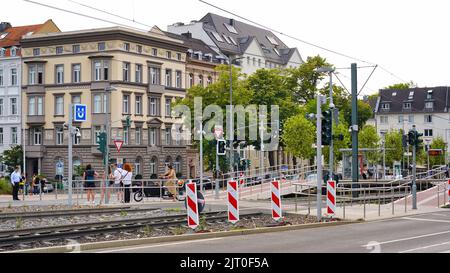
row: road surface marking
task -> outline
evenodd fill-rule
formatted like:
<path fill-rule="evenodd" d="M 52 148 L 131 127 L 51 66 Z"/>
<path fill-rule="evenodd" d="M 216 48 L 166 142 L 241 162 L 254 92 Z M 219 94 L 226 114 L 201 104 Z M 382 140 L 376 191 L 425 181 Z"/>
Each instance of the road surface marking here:
<path fill-rule="evenodd" d="M 450 220 L 444 220 L 432 219 L 416 218 L 404 217 L 401 219 L 416 221 L 434 222 L 446 223 L 450 223 Z"/>
<path fill-rule="evenodd" d="M 411 237 L 399 239 L 388 241 L 383 242 L 379 242 L 379 245 L 388 244 L 405 241 L 417 239 L 429 237 L 445 234 L 446 234 L 450 233 L 450 231 L 444 231 L 446 232 L 442 232 L 429 234 L 422 235 Z M 370 244 L 368 245 L 362 245 L 363 248 L 365 248 L 369 246 L 373 246 Z"/>
<path fill-rule="evenodd" d="M 160 247 L 169 246 L 186 244 L 195 243 L 207 242 L 212 241 L 221 240 L 224 238 L 213 238 L 211 239 L 207 239 L 190 241 L 186 241 L 174 243 L 161 244 L 145 246 L 137 247 L 123 248 L 119 249 L 109 250 L 97 252 L 95 253 L 110 253 L 117 252 L 134 250 L 143 249 Z"/>
<path fill-rule="evenodd" d="M 443 243 L 437 244 L 421 247 L 407 250 L 399 252 L 400 253 L 406 253 L 424 249 L 431 248 L 439 246 L 447 245 L 450 244 L 450 242 L 445 242 Z"/>
<path fill-rule="evenodd" d="M 434 216 L 440 216 L 445 217 L 448 215 L 440 214 L 434 213 L 436 214 L 430 214 Z"/>

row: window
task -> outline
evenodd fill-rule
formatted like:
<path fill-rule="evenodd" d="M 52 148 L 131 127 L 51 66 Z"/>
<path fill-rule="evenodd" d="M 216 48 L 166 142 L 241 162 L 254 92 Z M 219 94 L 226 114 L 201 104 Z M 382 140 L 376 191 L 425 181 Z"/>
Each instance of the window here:
<path fill-rule="evenodd" d="M 63 127 L 57 127 L 56 130 L 56 145 L 63 145 L 64 143 L 64 131 Z"/>
<path fill-rule="evenodd" d="M 411 103 L 404 103 L 403 105 L 403 109 L 406 110 L 410 110 L 411 108 Z"/>
<path fill-rule="evenodd" d="M 13 86 L 17 86 L 18 84 L 18 79 L 17 70 L 16 68 L 12 68 L 11 71 L 11 85 Z"/>
<path fill-rule="evenodd" d="M 278 46 L 279 45 L 275 38 L 274 37 L 266 36 L 269 41 L 272 45 L 274 45 Z"/>
<path fill-rule="evenodd" d="M 55 98 L 55 115 L 58 116 L 64 116 L 64 97 L 62 96 L 58 96 L 56 97 Z"/>
<path fill-rule="evenodd" d="M 234 26 L 229 24 L 224 23 L 225 26 L 230 33 L 238 34 L 238 33 Z"/>
<path fill-rule="evenodd" d="M 388 116 L 380 116 L 380 123 L 383 124 L 388 124 Z"/>
<path fill-rule="evenodd" d="M 399 123 L 403 123 L 404 121 L 404 117 L 402 116 L 398 116 L 398 121 Z"/>
<path fill-rule="evenodd" d="M 96 114 L 103 113 L 102 108 L 102 95 L 98 94 L 95 94 L 94 96 L 94 100 L 93 113 Z"/>
<path fill-rule="evenodd" d="M 12 127 L 11 130 L 11 144 L 15 145 L 18 144 L 18 131 L 17 127 Z"/>
<path fill-rule="evenodd" d="M 42 116 L 43 114 L 43 97 L 29 97 L 28 102 L 28 115 L 32 116 L 39 115 L 37 116 Z"/>
<path fill-rule="evenodd" d="M 181 172 L 181 157 L 177 157 L 177 158 L 173 165 L 174 165 L 174 169 L 177 174 L 180 174 Z"/>
<path fill-rule="evenodd" d="M 165 141 L 166 145 L 171 145 L 171 139 L 172 141 L 171 132 L 171 128 L 166 128 L 165 131 Z"/>
<path fill-rule="evenodd" d="M 3 69 L 0 69 L 0 86 L 3 86 L 4 84 L 4 80 Z"/>
<path fill-rule="evenodd" d="M 432 102 L 426 102 L 425 104 L 425 108 L 428 109 L 433 109 L 434 105 L 434 103 Z"/>
<path fill-rule="evenodd" d="M 176 88 L 182 88 L 182 72 L 180 71 L 176 71 Z"/>
<path fill-rule="evenodd" d="M 413 100 L 414 96 L 414 91 L 411 91 L 409 94 L 408 98 L 409 100 Z"/>
<path fill-rule="evenodd" d="M 433 122 L 432 119 L 433 121 L 432 117 L 434 116 L 430 115 L 425 115 L 424 118 L 424 122 L 427 123 L 432 123 Z"/>
<path fill-rule="evenodd" d="M 142 83 L 143 79 L 142 74 L 143 76 L 143 72 L 142 68 L 143 66 L 139 64 L 136 64 L 135 69 L 135 82 L 138 83 Z"/>
<path fill-rule="evenodd" d="M 124 43 L 124 50 L 129 52 L 130 50 L 130 44 L 128 43 Z"/>
<path fill-rule="evenodd" d="M 43 103 L 43 97 L 37 97 L 37 114 L 38 116 L 42 116 L 44 112 L 43 109 L 44 109 L 43 106 L 44 106 Z"/>
<path fill-rule="evenodd" d="M 33 131 L 33 145 L 42 145 L 42 128 L 34 128 Z"/>
<path fill-rule="evenodd" d="M 130 95 L 123 95 L 123 113 L 125 114 L 129 114 L 130 112 Z"/>
<path fill-rule="evenodd" d="M 225 42 L 223 40 L 217 32 L 213 31 L 211 33 L 217 41 L 221 42 Z"/>
<path fill-rule="evenodd" d="M 0 145 L 3 145 L 4 143 L 4 139 L 3 128 L 0 128 Z"/>
<path fill-rule="evenodd" d="M 28 114 L 29 116 L 33 116 L 36 115 L 36 108 L 35 99 L 37 98 L 33 97 L 30 97 L 28 101 Z M 3 102 L 2 100 L 2 104 L 3 106 Z"/>
<path fill-rule="evenodd" d="M 136 127 L 135 132 L 135 141 L 136 145 L 141 145 L 141 144 L 142 128 L 140 127 Z"/>
<path fill-rule="evenodd" d="M 165 85 L 168 87 L 172 87 L 172 70 L 168 69 L 166 69 L 165 72 Z"/>
<path fill-rule="evenodd" d="M 40 48 L 37 48 L 33 49 L 33 56 L 39 56 L 40 54 Z"/>
<path fill-rule="evenodd" d="M 258 66 L 261 67 L 261 59 L 258 59 Z"/>
<path fill-rule="evenodd" d="M 56 46 L 56 54 L 58 55 L 63 54 L 63 52 L 64 50 L 62 46 L 58 46 L 57 48 Z"/>
<path fill-rule="evenodd" d="M 135 111 L 136 113 L 134 114 L 138 115 L 142 115 L 142 96 L 136 96 L 135 99 L 135 105 L 136 111 Z"/>
<path fill-rule="evenodd" d="M 19 50 L 15 47 L 12 47 L 10 51 L 11 57 L 13 57 L 17 56 L 17 50 Z"/>
<path fill-rule="evenodd" d="M 3 98 L 0 98 L 0 116 L 3 116 L 4 114 L 4 102 Z"/>
<path fill-rule="evenodd" d="M 157 102 L 156 98 L 150 98 L 150 116 L 156 116 L 157 114 L 157 107 L 156 102 Z"/>
<path fill-rule="evenodd" d="M 123 65 L 123 81 L 128 82 L 130 81 L 130 63 L 124 62 Z"/>
<path fill-rule="evenodd" d="M 81 104 L 81 96 L 79 95 L 73 95 L 72 98 L 72 104 Z"/>
<path fill-rule="evenodd" d="M 152 48 L 152 54 L 153 56 L 157 56 L 158 54 L 158 50 L 156 48 Z"/>
<path fill-rule="evenodd" d="M 156 170 L 157 163 L 157 159 L 158 158 L 154 157 L 151 159 L 150 166 L 150 172 L 153 176 L 153 174 L 157 174 L 157 168 Z"/>
<path fill-rule="evenodd" d="M 0 57 L 4 57 L 6 52 L 6 49 L 4 48 L 0 48 Z"/>
<path fill-rule="evenodd" d="M 136 52 L 140 54 L 142 53 L 142 46 L 141 45 L 137 45 L 136 48 Z"/>
<path fill-rule="evenodd" d="M 73 45 L 72 48 L 73 53 L 75 53 L 75 54 L 80 52 L 80 45 Z"/>
<path fill-rule="evenodd" d="M 211 85 L 213 80 L 211 76 L 210 75 L 207 79 L 207 86 Z"/>
<path fill-rule="evenodd" d="M 189 88 L 193 87 L 194 85 L 194 76 L 193 74 L 189 74 L 188 76 Z"/>
<path fill-rule="evenodd" d="M 180 61 L 182 60 L 182 54 L 181 53 L 177 53 L 177 60 Z"/>
<path fill-rule="evenodd" d="M 150 128 L 149 133 L 149 142 L 150 146 L 156 146 L 156 128 Z"/>
<path fill-rule="evenodd" d="M 424 132 L 424 136 L 427 137 L 433 137 L 433 130 L 431 129 L 425 129 Z"/>
<path fill-rule="evenodd" d="M 203 87 L 204 87 L 204 80 L 203 75 L 199 75 L 199 85 Z"/>
<path fill-rule="evenodd" d="M 102 61 L 98 60 L 96 61 L 94 61 L 94 73 L 93 78 L 94 76 L 94 81 L 108 81 L 109 77 L 109 61 L 103 60 Z"/>
<path fill-rule="evenodd" d="M 247 65 L 250 65 L 250 57 L 247 57 Z"/>
<path fill-rule="evenodd" d="M 233 37 L 229 36 L 228 37 L 229 39 L 232 43 L 233 44 L 236 46 L 238 46 L 237 42 L 236 41 Z"/>
<path fill-rule="evenodd" d="M 142 175 L 141 164 L 141 159 L 137 158 L 139 159 L 136 159 L 135 164 L 135 174 Z"/>
<path fill-rule="evenodd" d="M 98 43 L 98 51 L 104 51 L 106 48 L 105 42 L 100 42 L 102 43 Z"/>
<path fill-rule="evenodd" d="M 129 145 L 129 128 L 127 127 L 126 126 L 123 130 L 124 141 L 124 145 Z"/>
<path fill-rule="evenodd" d="M 390 104 L 386 103 L 385 103 L 381 105 L 383 110 L 389 110 L 390 108 Z"/>
<path fill-rule="evenodd" d="M 64 82 L 64 66 L 62 65 L 57 65 L 56 68 L 56 81 L 55 79 L 56 84 L 63 84 Z"/>
<path fill-rule="evenodd" d="M 28 67 L 28 81 L 29 85 L 42 84 L 43 84 L 44 78 L 43 74 L 44 72 L 43 65 L 41 64 L 30 64 Z"/>
<path fill-rule="evenodd" d="M 413 115 L 409 115 L 409 123 L 414 123 L 414 116 Z"/>
<path fill-rule="evenodd" d="M 171 103 L 172 103 L 171 99 L 170 98 L 166 98 L 165 103 L 165 109 L 166 117 L 172 117 Z"/>
<path fill-rule="evenodd" d="M 256 58 L 254 56 L 253 61 L 253 66 L 256 66 Z"/>
<path fill-rule="evenodd" d="M 279 56 L 280 56 L 280 53 L 278 49 L 276 48 L 274 48 L 274 52 Z"/>
<path fill-rule="evenodd" d="M 75 83 L 80 83 L 81 81 L 81 64 L 75 64 L 73 65 L 72 66 L 72 82 Z"/>
<path fill-rule="evenodd" d="M 224 39 L 228 44 L 232 44 L 231 39 L 230 41 L 229 37 L 224 34 L 222 36 Z"/>
<path fill-rule="evenodd" d="M 150 75 L 151 81 L 150 81 L 152 85 L 160 85 L 160 68 L 152 67 L 150 67 Z"/>
<path fill-rule="evenodd" d="M 168 51 L 166 53 L 166 57 L 167 59 L 171 59 L 172 54 L 170 53 L 172 52 Z"/>
<path fill-rule="evenodd" d="M 434 90 L 429 90 L 427 93 L 427 100 L 428 100 L 432 99 L 433 91 Z"/>
<path fill-rule="evenodd" d="M 10 99 L 11 115 L 18 115 L 18 111 L 17 98 L 12 98 Z"/>

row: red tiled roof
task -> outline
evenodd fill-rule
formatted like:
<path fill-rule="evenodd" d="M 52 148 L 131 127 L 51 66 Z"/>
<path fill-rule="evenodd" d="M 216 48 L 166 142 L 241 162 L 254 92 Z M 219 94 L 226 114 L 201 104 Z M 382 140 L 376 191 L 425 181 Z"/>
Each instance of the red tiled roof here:
<path fill-rule="evenodd" d="M 12 27 L 7 29 L 0 33 L 0 35 L 4 33 L 8 33 L 8 34 L 5 38 L 0 40 L 0 48 L 3 48 L 20 45 L 21 38 L 25 35 L 30 32 L 34 32 L 39 31 L 39 29 L 45 24 L 40 24 L 36 25 L 22 26 L 16 27 Z"/>

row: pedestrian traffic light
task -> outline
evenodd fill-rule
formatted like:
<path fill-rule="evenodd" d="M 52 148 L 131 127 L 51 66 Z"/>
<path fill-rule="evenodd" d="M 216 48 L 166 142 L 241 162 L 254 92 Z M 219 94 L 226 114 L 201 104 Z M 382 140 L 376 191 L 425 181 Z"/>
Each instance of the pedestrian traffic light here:
<path fill-rule="evenodd" d="M 226 141 L 224 140 L 218 140 L 217 143 L 217 155 L 222 155 L 220 156 L 226 155 Z"/>
<path fill-rule="evenodd" d="M 423 139 L 420 138 L 423 137 L 423 133 L 420 133 L 416 131 L 415 134 L 415 144 L 416 148 L 419 148 L 423 142 Z"/>
<path fill-rule="evenodd" d="M 322 124 L 322 145 L 330 145 L 332 141 L 332 112 L 329 110 L 322 112 L 323 117 Z"/>
<path fill-rule="evenodd" d="M 130 128 L 131 126 L 131 120 L 130 116 L 127 116 L 126 120 L 125 124 L 126 123 L 125 127 Z"/>

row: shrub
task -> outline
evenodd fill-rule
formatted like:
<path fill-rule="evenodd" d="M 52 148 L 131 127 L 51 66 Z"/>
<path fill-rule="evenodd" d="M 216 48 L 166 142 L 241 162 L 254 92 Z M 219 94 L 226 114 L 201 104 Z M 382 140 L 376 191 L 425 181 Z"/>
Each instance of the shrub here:
<path fill-rule="evenodd" d="M 12 187 L 9 181 L 10 180 L 3 179 L 1 180 L 0 181 L 0 194 L 12 194 Z"/>

